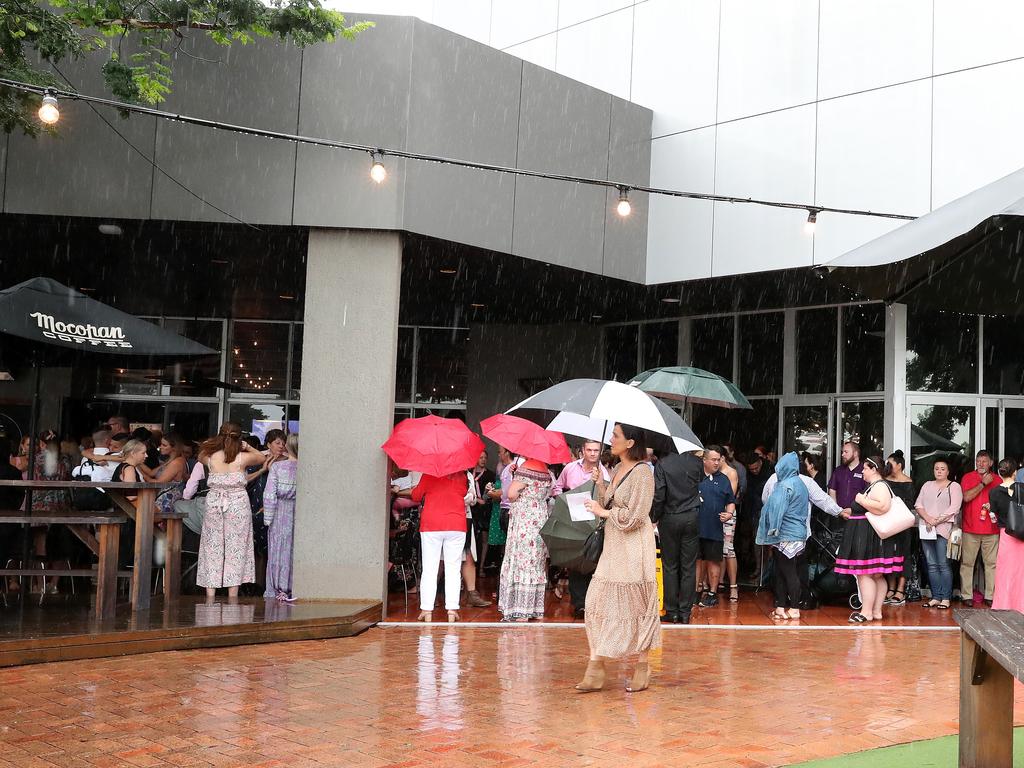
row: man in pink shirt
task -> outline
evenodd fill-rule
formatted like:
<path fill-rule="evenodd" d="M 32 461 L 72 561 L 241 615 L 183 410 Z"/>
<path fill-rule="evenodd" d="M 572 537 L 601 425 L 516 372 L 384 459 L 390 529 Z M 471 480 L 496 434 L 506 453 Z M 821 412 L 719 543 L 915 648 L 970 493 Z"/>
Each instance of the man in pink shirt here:
<path fill-rule="evenodd" d="M 590 480 L 594 467 L 600 467 L 603 479 L 606 483 L 610 480 L 610 476 L 606 468 L 600 464 L 601 443 L 594 441 L 584 442 L 581 458 L 566 465 L 557 479 L 553 487 L 553 496 L 577 487 Z"/>
<path fill-rule="evenodd" d="M 608 471 L 600 462 L 602 444 L 597 441 L 586 441 L 583 446 L 581 458 L 566 465 L 554 484 L 552 494 L 556 495 L 573 489 L 590 480 L 594 469 L 599 467 L 604 481 L 608 482 L 610 478 Z M 585 601 L 592 574 L 585 574 L 569 570 L 569 584 L 570 598 L 576 619 L 584 618 Z"/>

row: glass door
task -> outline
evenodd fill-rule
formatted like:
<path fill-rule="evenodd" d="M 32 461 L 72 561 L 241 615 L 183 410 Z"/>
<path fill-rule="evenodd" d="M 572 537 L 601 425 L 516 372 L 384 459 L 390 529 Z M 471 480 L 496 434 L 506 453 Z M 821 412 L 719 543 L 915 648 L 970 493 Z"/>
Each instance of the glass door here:
<path fill-rule="evenodd" d="M 821 467 L 826 471 L 830 468 L 829 461 L 833 457 L 829 449 L 829 425 L 831 421 L 831 405 L 827 400 L 815 403 L 788 406 L 784 408 L 783 421 L 782 452 L 796 451 L 799 455 L 805 451 L 821 459 Z"/>
<path fill-rule="evenodd" d="M 1002 410 L 1002 417 L 1000 434 L 1002 441 L 1000 448 L 1000 457 L 1011 457 L 1024 464 L 1024 401 L 1010 401 L 1010 405 L 1004 401 L 1005 406 Z"/>
<path fill-rule="evenodd" d="M 857 443 L 860 447 L 861 458 L 876 454 L 885 454 L 889 452 L 884 445 L 884 402 L 880 399 L 856 399 L 844 400 L 837 400 L 835 411 L 836 422 L 834 456 L 839 457 L 843 443 L 850 441 Z"/>
<path fill-rule="evenodd" d="M 931 479 L 932 475 L 931 467 L 936 459 L 941 457 L 949 461 L 955 479 L 959 480 L 965 472 L 973 468 L 973 458 L 978 446 L 986 443 L 985 426 L 991 414 L 983 410 L 979 424 L 979 409 L 984 404 L 979 397 L 939 396 L 934 395 L 907 397 L 907 423 L 906 444 L 910 446 L 911 474 L 918 483 Z"/>

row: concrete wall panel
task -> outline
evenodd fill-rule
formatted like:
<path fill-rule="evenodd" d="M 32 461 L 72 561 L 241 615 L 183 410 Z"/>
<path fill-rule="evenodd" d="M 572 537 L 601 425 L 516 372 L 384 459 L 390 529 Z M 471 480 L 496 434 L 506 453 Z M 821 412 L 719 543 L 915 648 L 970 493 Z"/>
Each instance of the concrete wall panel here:
<path fill-rule="evenodd" d="M 286 142 L 245 136 L 160 120 L 157 129 L 157 161 L 166 171 L 196 194 L 243 221 L 273 224 L 290 224 L 295 150 Z M 221 47 L 199 36 L 186 43 L 190 55 L 178 55 L 174 62 L 176 85 L 165 108 L 209 119 L 292 133 L 297 125 L 301 51 L 293 46 L 268 39 L 257 45 Z M 158 172 L 154 181 L 153 217 L 162 219 L 231 221 L 230 217 L 222 215 Z"/>
<path fill-rule="evenodd" d="M 354 41 L 339 41 L 333 44 L 312 46 L 304 51 L 303 84 L 299 117 L 299 134 L 333 139 L 374 146 L 406 148 L 409 113 L 409 85 L 415 21 L 404 18 L 376 18 L 377 26 Z M 378 187 L 369 180 L 370 157 L 363 153 L 312 146 L 298 147 L 294 223 L 324 226 L 398 229 L 402 223 L 402 201 L 405 190 L 405 162 L 387 158 L 388 181 Z"/>
<path fill-rule="evenodd" d="M 431 25 L 417 24 L 413 51 L 409 111 L 413 118 L 408 125 L 408 147 L 414 151 L 511 167 L 516 164 L 519 105 L 523 63 L 510 56 L 497 56 L 484 45 L 453 36 Z M 508 175 L 415 162 L 408 165 L 403 229 L 505 252 L 511 250 L 514 178 Z"/>
<path fill-rule="evenodd" d="M 10 213 L 50 214 L 75 216 L 144 218 L 149 216 L 153 171 L 149 158 L 153 155 L 155 123 L 152 118 L 135 115 L 125 120 L 113 109 L 97 107 L 95 112 L 85 103 L 61 100 L 61 118 L 56 136 L 43 135 L 33 140 L 17 132 L 9 137 L 4 211 Z M 107 94 L 100 72 L 102 59 L 94 55 L 79 65 L 66 64 L 62 68 L 80 92 Z M 111 124 L 104 123 L 97 112 Z M 140 149 L 135 151 L 127 142 Z"/>

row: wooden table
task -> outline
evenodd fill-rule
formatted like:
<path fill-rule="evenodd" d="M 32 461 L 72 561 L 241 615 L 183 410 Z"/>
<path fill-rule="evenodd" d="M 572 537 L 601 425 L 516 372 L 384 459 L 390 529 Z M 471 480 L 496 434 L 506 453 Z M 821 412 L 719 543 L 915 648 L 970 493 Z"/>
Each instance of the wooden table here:
<path fill-rule="evenodd" d="M 961 628 L 959 767 L 964 768 L 1013 768 L 1013 678 L 1024 681 L 1024 614 L 1008 610 L 956 609 L 953 616 Z"/>
<path fill-rule="evenodd" d="M 97 576 L 97 586 L 95 604 L 96 615 L 101 618 L 111 618 L 115 615 L 117 566 L 118 562 L 120 526 L 128 520 L 125 514 L 117 512 L 77 512 L 26 514 L 22 512 L 0 511 L 0 524 L 43 525 L 59 524 L 66 525 L 99 559 L 97 571 L 78 569 L 31 569 L 24 563 L 17 569 L 0 569 L 0 578 L 11 576 L 40 576 L 44 578 L 50 576 Z M 97 533 L 95 538 L 88 529 L 88 525 L 95 525 Z"/>
<path fill-rule="evenodd" d="M 183 529 L 183 520 L 186 514 L 173 510 L 167 513 L 154 509 L 154 522 L 165 522 L 166 544 L 166 558 L 164 567 L 163 590 L 166 601 L 175 600 L 180 594 L 181 568 L 181 552 Z M 140 527 L 138 520 L 138 512 L 134 503 L 130 501 L 118 490 L 107 491 L 117 507 L 136 522 L 136 546 L 138 546 L 138 531 Z M 149 603 L 148 577 L 138 598 L 148 607 Z M 133 591 L 133 605 L 137 606 L 135 593 Z M 150 553 L 150 564 L 153 559 Z M 135 610 L 143 610 L 140 606 Z"/>
<path fill-rule="evenodd" d="M 168 486 L 160 484 L 146 483 L 27 480 L 0 480 L 0 487 L 10 487 L 35 490 L 63 490 L 95 488 L 120 495 L 128 492 L 138 497 L 134 503 L 136 527 L 135 534 L 134 571 L 131 583 L 131 602 L 133 610 L 148 610 L 150 603 L 150 585 L 152 570 L 152 545 L 156 494 Z M 31 521 L 42 522 L 42 518 L 32 515 Z M 170 573 L 166 573 L 165 584 L 170 580 Z M 82 513 L 93 515 L 102 513 Z"/>

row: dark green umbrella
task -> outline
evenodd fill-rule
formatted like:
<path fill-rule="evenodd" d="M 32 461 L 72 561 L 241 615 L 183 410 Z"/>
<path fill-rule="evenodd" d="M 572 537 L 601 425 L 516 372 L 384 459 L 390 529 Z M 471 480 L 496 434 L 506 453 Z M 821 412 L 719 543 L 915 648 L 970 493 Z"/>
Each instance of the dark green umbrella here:
<path fill-rule="evenodd" d="M 689 404 L 700 404 L 726 408 L 752 409 L 751 404 L 737 387 L 727 379 L 704 370 L 691 367 L 664 367 L 647 370 L 639 374 L 627 383 L 661 399 L 682 403 L 683 407 Z"/>
<path fill-rule="evenodd" d="M 566 497 L 567 493 L 588 493 L 593 495 L 594 485 L 592 481 L 588 481 L 583 484 L 556 497 L 552 510 L 547 520 L 540 530 L 540 534 L 548 549 L 551 564 L 557 567 L 569 568 L 584 573 L 590 573 L 595 569 L 596 564 L 583 559 L 582 554 L 583 544 L 597 526 L 598 520 L 584 521 L 572 521 Z"/>

